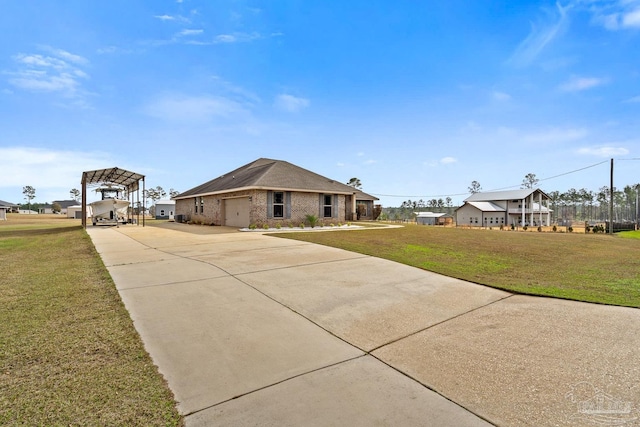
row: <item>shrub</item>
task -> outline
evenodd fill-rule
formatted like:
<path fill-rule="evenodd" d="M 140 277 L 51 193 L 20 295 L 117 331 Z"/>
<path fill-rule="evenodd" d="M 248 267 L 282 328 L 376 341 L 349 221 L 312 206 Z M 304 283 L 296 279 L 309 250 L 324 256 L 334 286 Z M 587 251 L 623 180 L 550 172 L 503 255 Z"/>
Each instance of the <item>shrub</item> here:
<path fill-rule="evenodd" d="M 276 229 L 279 229 L 277 230 L 281 229 L 281 224 L 279 223 L 276 224 Z"/>
<path fill-rule="evenodd" d="M 314 228 L 318 222 L 318 217 L 315 215 L 311 214 L 307 214 L 305 217 L 306 221 L 309 223 L 310 227 Z"/>
<path fill-rule="evenodd" d="M 526 225 L 525 226 L 524 224 L 523 229 L 525 232 L 528 228 L 528 226 Z"/>
<path fill-rule="evenodd" d="M 569 233 L 573 232 L 573 227 L 571 226 L 568 227 L 568 231 Z"/>
<path fill-rule="evenodd" d="M 554 231 L 552 232 L 557 232 L 557 227 L 555 224 L 552 229 Z"/>
<path fill-rule="evenodd" d="M 542 227 L 540 226 L 538 226 L 537 229 L 538 232 L 542 232 Z"/>
<path fill-rule="evenodd" d="M 266 222 L 263 226 L 263 229 L 268 230 L 270 228 L 268 224 Z"/>
<path fill-rule="evenodd" d="M 503 231 L 504 230 L 504 226 L 502 223 L 500 226 L 500 230 Z"/>
<path fill-rule="evenodd" d="M 305 224 L 304 223 L 300 223 L 299 227 L 303 229 L 305 228 Z"/>
<path fill-rule="evenodd" d="M 250 230 L 255 230 L 257 227 L 257 225 L 255 224 L 250 224 L 249 227 Z"/>
<path fill-rule="evenodd" d="M 515 228 L 514 224 L 511 224 L 510 229 L 512 230 L 516 229 Z"/>

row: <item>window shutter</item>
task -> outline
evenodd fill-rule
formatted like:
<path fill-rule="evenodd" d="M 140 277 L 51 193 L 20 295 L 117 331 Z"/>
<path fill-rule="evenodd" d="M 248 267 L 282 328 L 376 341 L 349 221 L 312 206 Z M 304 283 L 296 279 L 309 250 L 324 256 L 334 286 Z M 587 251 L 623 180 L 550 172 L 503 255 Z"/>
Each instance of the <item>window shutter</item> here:
<path fill-rule="evenodd" d="M 285 195 L 285 218 L 290 219 L 291 217 L 291 192 L 286 192 Z"/>
<path fill-rule="evenodd" d="M 332 217 L 336 218 L 339 217 L 338 212 L 338 195 L 334 193 L 333 198 Z"/>
<path fill-rule="evenodd" d="M 324 208 L 323 210 L 324 204 L 324 194 L 319 194 L 319 215 L 318 213 L 319 218 L 323 218 L 324 216 Z"/>
<path fill-rule="evenodd" d="M 273 218 L 273 191 L 267 191 L 267 217 L 268 219 Z"/>

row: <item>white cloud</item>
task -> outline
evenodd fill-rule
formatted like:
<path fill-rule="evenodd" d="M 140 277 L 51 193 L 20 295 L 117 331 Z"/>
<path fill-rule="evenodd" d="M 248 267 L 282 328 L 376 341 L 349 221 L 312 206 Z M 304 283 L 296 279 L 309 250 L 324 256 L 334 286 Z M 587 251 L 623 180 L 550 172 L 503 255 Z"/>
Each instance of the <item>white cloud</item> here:
<path fill-rule="evenodd" d="M 362 163 L 366 165 L 376 164 L 377 162 L 378 161 L 373 159 L 369 159 L 365 161 Z"/>
<path fill-rule="evenodd" d="M 532 23 L 530 31 L 528 35 L 518 46 L 507 62 L 512 65 L 522 67 L 530 65 L 542 52 L 545 48 L 565 30 L 568 23 L 567 10 L 572 6 L 563 7 L 558 3 L 556 3 L 556 10 L 548 10 L 547 12 L 550 16 L 549 22 L 542 23 L 537 26 Z"/>
<path fill-rule="evenodd" d="M 640 28 L 640 9 L 636 9 L 636 10 L 630 12 L 622 16 L 622 26 L 626 28 Z"/>
<path fill-rule="evenodd" d="M 237 32 L 230 34 L 221 34 L 216 36 L 213 43 L 231 43 L 248 42 L 263 38 L 260 34 L 256 32 L 248 33 Z"/>
<path fill-rule="evenodd" d="M 0 182 L 0 188 L 19 187 L 30 185 L 36 189 L 38 195 L 40 189 L 66 188 L 67 193 L 72 188 L 80 188 L 80 183 L 83 171 L 114 166 L 110 164 L 106 164 L 111 162 L 109 153 L 99 152 L 57 151 L 48 149 L 17 146 L 13 147 L 0 147 L 0 170 L 3 170 L 3 178 Z"/>
<path fill-rule="evenodd" d="M 205 31 L 201 29 L 184 29 L 178 33 L 178 36 L 192 36 L 201 34 Z"/>
<path fill-rule="evenodd" d="M 449 157 L 445 157 L 441 159 L 440 158 L 440 163 L 443 164 L 449 164 L 456 163 L 457 161 L 457 159 L 453 157 L 451 157 L 447 156 Z"/>
<path fill-rule="evenodd" d="M 498 91 L 494 91 L 492 95 L 494 100 L 501 101 L 507 101 L 511 99 L 511 97 L 509 94 L 502 92 Z"/>
<path fill-rule="evenodd" d="M 572 76 L 568 81 L 558 87 L 563 91 L 572 92 L 581 91 L 589 89 L 606 84 L 608 81 L 607 79 L 591 77 L 586 77 Z"/>
<path fill-rule="evenodd" d="M 144 107 L 144 111 L 150 116 L 165 120 L 193 122 L 198 122 L 209 121 L 216 118 L 235 118 L 247 116 L 249 112 L 244 105 L 238 102 L 224 97 L 210 96 L 164 95 Z"/>
<path fill-rule="evenodd" d="M 86 94 L 81 88 L 83 80 L 88 80 L 91 76 L 79 66 L 89 64 L 87 59 L 60 49 L 56 49 L 48 46 L 40 46 L 41 49 L 48 51 L 51 55 L 45 55 L 34 53 L 20 53 L 12 57 L 16 65 L 16 69 L 6 72 L 9 83 L 18 88 L 29 91 L 38 92 L 53 92 L 58 93 L 67 98 L 82 99 Z M 88 105 L 85 101 L 75 105 Z"/>
<path fill-rule="evenodd" d="M 274 103 L 275 107 L 284 111 L 291 112 L 298 112 L 308 107 L 310 103 L 308 99 L 297 97 L 287 94 L 279 94 L 276 98 Z"/>
<path fill-rule="evenodd" d="M 164 15 L 155 15 L 154 18 L 164 21 L 171 21 L 176 20 L 176 17 L 170 15 L 166 15 L 166 14 Z"/>
<path fill-rule="evenodd" d="M 640 95 L 633 97 L 626 100 L 623 102 L 632 103 L 640 103 Z"/>
<path fill-rule="evenodd" d="M 583 155 L 588 155 L 608 158 L 609 157 L 619 156 L 628 154 L 629 150 L 623 147 L 605 146 L 598 146 L 596 147 L 584 147 L 577 150 L 577 153 Z"/>

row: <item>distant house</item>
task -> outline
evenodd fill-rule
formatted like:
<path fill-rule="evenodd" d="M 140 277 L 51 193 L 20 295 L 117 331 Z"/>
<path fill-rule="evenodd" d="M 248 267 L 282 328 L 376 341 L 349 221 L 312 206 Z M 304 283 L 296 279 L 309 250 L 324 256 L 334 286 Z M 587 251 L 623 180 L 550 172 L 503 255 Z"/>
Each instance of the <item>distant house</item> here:
<path fill-rule="evenodd" d="M 314 215 L 327 224 L 358 220 L 373 220 L 375 215 L 374 202 L 379 199 L 354 188 L 284 161 L 261 158 L 210 181 L 186 191 L 173 198 L 176 203 L 175 212 L 177 222 L 198 219 L 206 223 L 238 227 L 246 227 L 252 224 L 283 225 L 297 225 L 305 221 L 306 215 Z"/>
<path fill-rule="evenodd" d="M 158 200 L 155 205 L 155 219 L 164 219 L 173 220 L 175 214 L 176 200 Z"/>
<path fill-rule="evenodd" d="M 77 205 L 79 203 L 75 200 L 61 200 L 59 201 L 54 201 L 50 204 L 43 205 L 45 207 L 40 208 L 40 213 L 49 214 L 54 213 L 53 206 L 57 203 L 61 209 L 59 213 L 67 216 L 67 210 L 69 207 Z"/>
<path fill-rule="evenodd" d="M 0 200 L 0 220 L 5 220 L 7 219 L 6 214 L 10 212 L 17 212 L 18 210 L 18 205 L 17 205 L 7 202 Z"/>
<path fill-rule="evenodd" d="M 464 204 L 455 211 L 457 226 L 495 227 L 504 226 L 549 226 L 551 220 L 550 197 L 539 189 L 520 189 L 518 190 L 476 193 L 465 199 Z"/>
<path fill-rule="evenodd" d="M 453 216 L 446 213 L 422 212 L 416 212 L 416 223 L 422 225 L 451 225 L 453 222 Z"/>

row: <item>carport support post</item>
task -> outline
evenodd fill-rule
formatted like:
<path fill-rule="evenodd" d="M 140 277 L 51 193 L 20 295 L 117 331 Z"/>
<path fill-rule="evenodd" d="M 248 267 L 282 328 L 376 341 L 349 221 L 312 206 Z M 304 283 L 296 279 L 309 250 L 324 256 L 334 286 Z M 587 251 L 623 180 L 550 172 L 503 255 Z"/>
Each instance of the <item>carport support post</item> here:
<path fill-rule="evenodd" d="M 83 172 L 81 185 L 82 191 L 82 210 L 81 208 L 82 214 L 82 226 L 85 230 L 87 225 L 86 222 L 87 217 L 86 212 L 86 176 L 84 172 Z"/>

